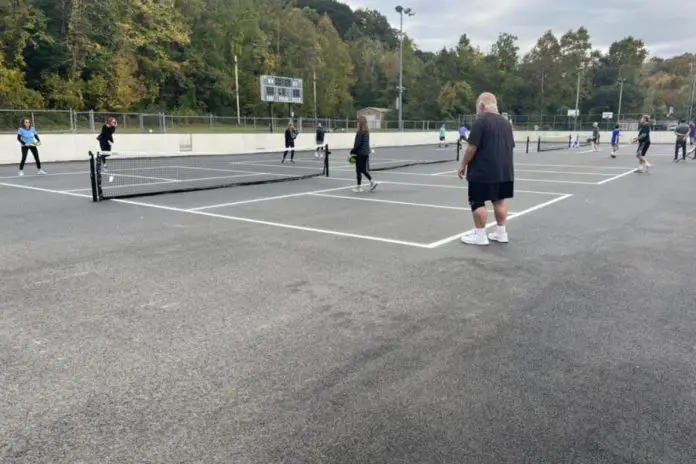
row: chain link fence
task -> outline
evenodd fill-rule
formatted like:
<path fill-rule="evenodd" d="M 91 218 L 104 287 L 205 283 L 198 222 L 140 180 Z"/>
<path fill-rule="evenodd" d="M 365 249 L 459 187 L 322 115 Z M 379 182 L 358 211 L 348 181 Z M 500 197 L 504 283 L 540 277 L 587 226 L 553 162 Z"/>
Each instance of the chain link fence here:
<path fill-rule="evenodd" d="M 299 131 L 313 131 L 318 121 L 328 132 L 351 132 L 356 130 L 356 118 L 326 118 L 296 117 L 292 119 L 288 117 L 231 117 L 210 115 L 177 115 L 161 113 L 129 113 L 59 110 L 16 110 L 0 109 L 0 133 L 14 133 L 25 118 L 29 118 L 37 129 L 44 133 L 97 133 L 107 119 L 112 116 L 117 119 L 120 133 L 207 133 L 282 132 L 291 120 Z M 623 114 L 619 122 L 615 119 L 603 120 L 601 114 L 590 114 L 579 117 L 576 124 L 575 118 L 564 115 L 508 115 L 517 131 L 590 131 L 594 122 L 599 123 L 601 130 L 609 131 L 617 124 L 624 130 L 636 130 L 641 114 Z M 448 131 L 456 131 L 462 124 L 471 127 L 476 115 L 461 115 L 455 120 L 403 120 L 404 131 L 437 131 L 444 125 Z M 653 130 L 674 130 L 677 120 L 652 120 Z M 398 120 L 389 117 L 381 121 L 379 131 L 399 131 Z"/>

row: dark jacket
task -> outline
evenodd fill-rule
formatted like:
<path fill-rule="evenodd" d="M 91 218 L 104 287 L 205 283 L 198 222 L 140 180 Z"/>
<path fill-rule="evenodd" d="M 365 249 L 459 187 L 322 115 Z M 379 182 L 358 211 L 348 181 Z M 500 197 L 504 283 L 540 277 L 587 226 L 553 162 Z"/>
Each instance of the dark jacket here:
<path fill-rule="evenodd" d="M 325 135 L 323 128 L 318 128 L 316 131 L 316 141 L 322 143 L 323 143 Z"/>
<path fill-rule="evenodd" d="M 109 126 L 106 124 L 104 124 L 98 137 L 97 138 L 102 144 L 109 143 L 114 143 L 113 136 L 116 129 L 115 127 Z"/>
<path fill-rule="evenodd" d="M 370 155 L 370 136 L 369 132 L 357 131 L 356 135 L 353 148 L 350 153 L 359 156 L 364 156 L 366 157 Z"/>
<path fill-rule="evenodd" d="M 286 146 L 290 146 L 294 145 L 294 140 L 297 136 L 297 132 L 288 128 L 285 132 L 285 142 Z"/>

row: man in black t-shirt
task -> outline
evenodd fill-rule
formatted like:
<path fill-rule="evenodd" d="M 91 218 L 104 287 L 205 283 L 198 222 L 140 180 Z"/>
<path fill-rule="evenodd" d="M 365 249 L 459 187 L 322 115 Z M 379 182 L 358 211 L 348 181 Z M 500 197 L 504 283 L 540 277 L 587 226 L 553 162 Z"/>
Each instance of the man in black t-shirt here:
<path fill-rule="evenodd" d="M 463 235 L 461 239 L 463 243 L 473 245 L 488 245 L 490 240 L 505 243 L 509 242 L 506 229 L 507 215 L 507 199 L 514 197 L 514 165 L 513 156 L 515 144 L 511 125 L 498 111 L 496 97 L 490 93 L 482 93 L 476 102 L 477 116 L 468 139 L 468 145 L 458 172 L 460 180 L 466 176 L 469 185 L 468 194 L 470 207 L 474 218 L 475 228 L 472 232 Z M 487 209 L 485 204 L 488 200 L 493 203 L 497 226 L 495 231 L 486 236 Z"/>

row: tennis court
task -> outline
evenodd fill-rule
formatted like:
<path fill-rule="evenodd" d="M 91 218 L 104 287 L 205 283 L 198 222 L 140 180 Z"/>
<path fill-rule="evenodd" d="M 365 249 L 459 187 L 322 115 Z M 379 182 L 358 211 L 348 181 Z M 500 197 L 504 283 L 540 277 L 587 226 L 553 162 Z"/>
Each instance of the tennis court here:
<path fill-rule="evenodd" d="M 47 164 L 48 176 L 16 178 L 16 166 L 0 167 L 1 270 L 0 372 L 0 459 L 9 462 L 232 462 L 236 463 L 303 462 L 691 462 L 696 456 L 695 348 L 696 326 L 693 249 L 696 237 L 696 165 L 670 163 L 670 147 L 653 146 L 653 175 L 632 174 L 636 162 L 628 147 L 612 161 L 605 147 L 599 154 L 582 149 L 516 154 L 516 195 L 510 204 L 510 244 L 468 248 L 457 240 L 472 224 L 466 201 L 466 183 L 455 177 L 456 161 L 375 172 L 377 192 L 354 194 L 354 172 L 341 149 L 331 154 L 330 174 L 296 181 L 92 202 L 88 162 Z M 443 156 L 435 147 L 379 148 L 372 162 Z M 280 172 L 278 154 L 273 161 L 253 162 L 258 167 L 191 174 L 192 179 Z M 180 179 L 185 166 L 172 162 L 156 175 L 122 180 L 129 187 Z M 314 175 L 319 160 L 299 154 L 295 164 L 282 169 Z"/>

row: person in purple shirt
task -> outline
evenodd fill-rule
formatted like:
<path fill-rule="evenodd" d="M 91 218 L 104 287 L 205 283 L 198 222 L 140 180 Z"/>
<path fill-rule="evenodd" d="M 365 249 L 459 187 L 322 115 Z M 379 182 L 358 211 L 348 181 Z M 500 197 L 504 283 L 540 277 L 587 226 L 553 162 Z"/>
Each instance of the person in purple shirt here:
<path fill-rule="evenodd" d="M 464 125 L 462 125 L 459 130 L 459 138 L 457 144 L 457 160 L 459 160 L 459 158 L 460 152 L 463 146 L 463 142 L 464 142 L 468 141 L 469 131 L 469 129 Z"/>

